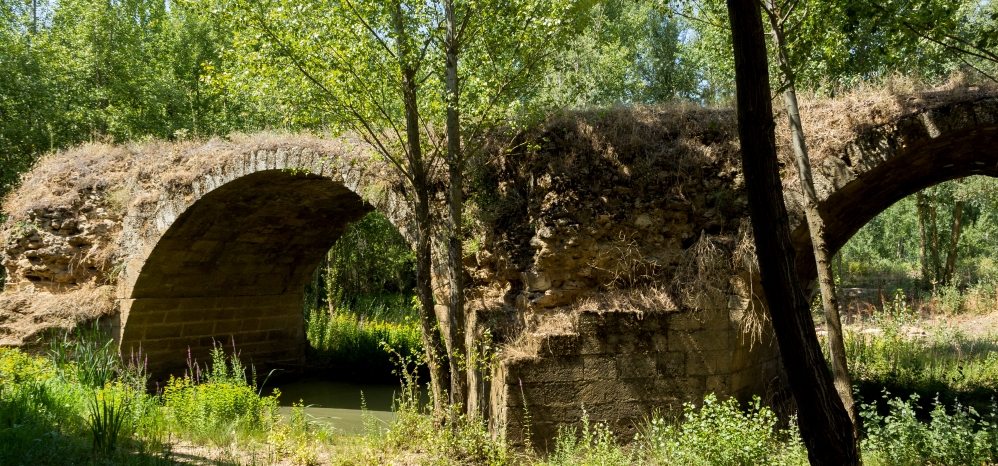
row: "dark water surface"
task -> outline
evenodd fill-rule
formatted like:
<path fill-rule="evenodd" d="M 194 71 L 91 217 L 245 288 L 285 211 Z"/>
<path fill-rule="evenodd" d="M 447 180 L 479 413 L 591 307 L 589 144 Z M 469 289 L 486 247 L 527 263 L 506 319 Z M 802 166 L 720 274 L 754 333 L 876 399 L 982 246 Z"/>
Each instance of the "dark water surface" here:
<path fill-rule="evenodd" d="M 292 404 L 301 401 L 306 406 L 305 411 L 312 419 L 328 425 L 344 433 L 358 434 L 364 432 L 364 422 L 362 414 L 362 403 L 366 408 L 366 416 L 373 418 L 374 423 L 383 426 L 395 419 L 392 409 L 394 396 L 400 391 L 399 385 L 338 382 L 305 378 L 269 385 L 264 389 L 264 393 L 270 392 L 272 388 L 278 388 L 281 393 L 280 400 L 280 412 L 284 416 L 289 418 Z"/>

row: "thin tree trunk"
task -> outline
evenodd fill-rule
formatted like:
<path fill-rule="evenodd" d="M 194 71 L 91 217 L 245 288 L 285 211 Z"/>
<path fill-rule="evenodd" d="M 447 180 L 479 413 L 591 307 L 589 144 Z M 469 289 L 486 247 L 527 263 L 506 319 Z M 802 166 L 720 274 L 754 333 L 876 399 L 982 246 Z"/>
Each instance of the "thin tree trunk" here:
<path fill-rule="evenodd" d="M 812 465 L 854 465 L 860 463 L 851 421 L 835 391 L 832 378 L 820 350 L 808 302 L 804 295 L 794 263 L 794 250 L 790 238 L 775 145 L 774 128 L 765 40 L 758 0 L 727 0 L 735 58 L 738 124 L 745 181 L 763 286 L 788 381 L 799 410 L 798 422 Z"/>
<path fill-rule="evenodd" d="M 920 259 L 922 287 L 929 290 L 931 282 L 930 253 L 929 254 L 930 243 L 928 223 L 929 220 L 927 196 L 921 191 L 916 194 L 917 219 L 918 219 L 920 239 Z"/>
<path fill-rule="evenodd" d="M 942 282 L 947 285 L 952 284 L 952 279 L 955 272 L 955 266 L 958 254 L 958 247 L 959 241 L 962 231 L 962 218 L 964 210 L 965 201 L 961 200 L 957 200 L 954 205 L 952 215 L 952 224 L 949 247 L 946 255 L 946 259 Z"/>
<path fill-rule="evenodd" d="M 848 369 L 837 296 L 830 261 L 830 254 L 824 237 L 825 225 L 818 209 L 819 200 L 814 184 L 810 161 L 800 115 L 795 86 L 795 76 L 789 60 L 783 28 L 778 10 L 774 0 L 765 0 L 772 30 L 772 35 L 780 69 L 787 81 L 784 99 L 792 135 L 794 153 L 801 182 L 802 193 L 804 197 L 805 213 L 813 248 L 819 285 L 825 316 L 835 387 L 854 426 L 858 424 L 858 414 L 852 394 L 852 382 Z M 859 431 L 854 428 L 854 435 Z"/>
<path fill-rule="evenodd" d="M 445 353 L 441 340 L 435 314 L 431 280 L 431 227 L 429 194 L 430 188 L 426 164 L 423 158 L 417 97 L 418 82 L 416 78 L 416 71 L 410 61 L 411 52 L 407 44 L 402 8 L 400 2 L 396 1 L 393 6 L 393 25 L 397 37 L 400 42 L 398 58 L 402 76 L 402 89 L 406 123 L 406 134 L 408 150 L 407 158 L 415 194 L 416 246 L 415 254 L 417 295 L 420 301 L 419 315 L 421 327 L 421 333 L 426 359 L 430 374 L 430 383 L 435 415 L 440 419 L 444 414 L 444 402 L 447 398 L 448 375 L 443 369 Z"/>
<path fill-rule="evenodd" d="M 463 170 L 464 160 L 461 144 L 461 132 L 459 106 L 460 102 L 458 70 L 459 45 L 457 35 L 457 24 L 453 0 L 445 0 L 443 4 L 446 24 L 445 49 L 446 60 L 445 79 L 447 108 L 446 115 L 447 150 L 447 164 L 450 184 L 448 194 L 449 215 L 448 242 L 448 271 L 450 284 L 449 305 L 449 333 L 447 341 L 450 350 L 449 357 L 451 377 L 451 402 L 458 412 L 466 412 L 467 406 L 468 383 L 467 373 L 462 366 L 468 364 L 465 336 L 466 331 L 465 324 L 463 251 Z"/>
<path fill-rule="evenodd" d="M 929 243 L 930 273 L 933 285 L 939 284 L 942 274 L 942 268 L 940 242 L 940 238 L 937 217 L 938 208 L 937 204 L 938 199 L 934 196 L 927 205 L 928 211 L 928 223 Z"/>

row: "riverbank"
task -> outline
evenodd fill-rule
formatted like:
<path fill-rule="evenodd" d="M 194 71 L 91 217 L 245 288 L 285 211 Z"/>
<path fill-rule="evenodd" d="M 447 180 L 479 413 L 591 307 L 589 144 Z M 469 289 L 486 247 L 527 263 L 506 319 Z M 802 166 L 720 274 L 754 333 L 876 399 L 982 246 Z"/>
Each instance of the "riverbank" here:
<path fill-rule="evenodd" d="M 389 398 L 396 413 L 382 418 L 375 409 L 358 409 L 359 427 L 354 431 L 323 420 L 293 398 L 304 399 L 304 392 L 290 383 L 279 388 L 259 387 L 246 379 L 241 364 L 218 349 L 211 363 L 202 367 L 198 376 L 170 380 L 162 394 L 147 394 L 139 366 L 120 361 L 107 344 L 63 342 L 46 355 L 30 355 L 15 349 L 0 349 L 0 464 L 104 464 L 143 465 L 190 464 L 250 465 L 346 464 L 533 464 L 542 465 L 689 464 L 693 465 L 760 464 L 789 465 L 806 464 L 806 453 L 791 419 L 783 419 L 758 401 L 745 404 L 709 396 L 701 403 L 686 406 L 681 418 L 651 417 L 636 437 L 623 444 L 605 426 L 581 419 L 578 431 L 562 431 L 555 443 L 540 451 L 537 445 L 513 446 L 491 436 L 482 422 L 463 418 L 440 424 L 428 413 L 414 384 L 371 394 L 366 408 L 382 407 Z M 992 409 L 977 412 L 958 404 L 933 404 L 923 413 L 924 399 L 880 395 L 882 404 L 867 402 L 862 411 L 865 425 L 863 449 L 867 465 L 994 463 L 998 456 L 998 414 Z M 866 366 L 856 363 L 859 383 L 871 383 Z M 893 346 L 903 352 L 920 346 Z M 878 339 L 867 346 L 884 346 Z"/>

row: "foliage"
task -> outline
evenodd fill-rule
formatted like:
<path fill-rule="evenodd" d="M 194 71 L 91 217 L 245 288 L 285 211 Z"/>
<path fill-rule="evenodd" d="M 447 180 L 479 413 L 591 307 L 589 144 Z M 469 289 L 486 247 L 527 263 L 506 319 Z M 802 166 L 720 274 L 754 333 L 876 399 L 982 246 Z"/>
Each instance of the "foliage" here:
<path fill-rule="evenodd" d="M 380 458 L 367 460 L 370 462 L 393 462 L 385 458 L 403 457 L 417 453 L 422 456 L 421 462 L 425 464 L 449 464 L 492 465 L 519 464 L 514 461 L 516 452 L 501 438 L 494 438 L 489 431 L 484 419 L 455 414 L 447 417 L 446 423 L 442 427 L 429 411 L 419 386 L 418 368 L 419 359 L 413 356 L 405 356 L 395 352 L 394 356 L 401 385 L 401 390 L 395 401 L 394 410 L 397 418 L 389 425 L 382 427 L 371 424 L 367 426 L 368 446 L 381 454 Z"/>
<path fill-rule="evenodd" d="M 694 67 L 688 60 L 681 35 L 686 26 L 680 19 L 672 15 L 666 5 L 655 2 L 633 2 L 621 0 L 596 2 L 585 18 L 585 27 L 572 40 L 569 46 L 557 49 L 548 70 L 543 72 L 545 87 L 537 97 L 548 106 L 557 108 L 603 106 L 621 103 L 663 102 L 678 98 L 692 98 L 698 93 Z"/>
<path fill-rule="evenodd" d="M 952 238 L 953 215 L 957 201 L 961 202 L 962 222 L 956 250 L 955 270 L 952 278 L 946 285 L 960 288 L 962 293 L 969 287 L 980 285 L 991 288 L 997 283 L 993 258 L 998 254 L 995 239 L 998 235 L 998 199 L 994 194 L 998 189 L 998 180 L 986 177 L 972 177 L 961 180 L 943 183 L 923 191 L 921 195 L 931 214 L 928 218 L 920 218 L 926 209 L 919 210 L 915 195 L 901 200 L 874 218 L 851 238 L 840 251 L 841 266 L 839 272 L 844 287 L 873 287 L 885 285 L 899 286 L 914 292 L 917 288 L 927 288 L 938 296 L 948 292 L 945 288 L 942 274 L 948 246 Z M 926 250 L 922 249 L 920 230 L 923 223 L 929 235 Z M 934 263 L 922 264 L 933 258 L 937 258 Z M 923 278 L 921 271 L 927 271 L 929 275 Z M 954 311 L 959 308 L 950 306 L 948 310 Z"/>
<path fill-rule="evenodd" d="M 932 0 L 845 0 L 833 1 L 804 0 L 777 2 L 780 10 L 788 13 L 786 32 L 791 63 L 797 75 L 799 90 L 831 94 L 865 83 L 881 82 L 895 74 L 918 77 L 937 83 L 955 70 L 962 69 L 990 71 L 996 64 L 971 53 L 957 53 L 956 45 L 965 51 L 969 42 L 988 47 L 993 39 L 984 39 L 981 35 L 993 30 L 997 24 L 993 2 Z M 686 18 L 689 29 L 686 55 L 702 84 L 701 101 L 723 101 L 733 96 L 733 63 L 724 2 L 717 0 L 675 0 L 675 12 Z"/>
<path fill-rule="evenodd" d="M 294 464 L 318 464 L 317 450 L 318 444 L 324 443 L 329 440 L 328 431 L 318 424 L 309 420 L 305 412 L 305 405 L 300 401 L 293 404 L 288 422 L 274 425 L 268 437 L 268 441 L 276 446 L 280 454 L 291 459 Z"/>
<path fill-rule="evenodd" d="M 415 257 L 405 239 L 382 213 L 372 212 L 360 220 L 349 225 L 329 251 L 324 269 L 320 269 L 324 279 L 328 303 L 333 307 L 346 306 L 356 310 L 357 307 L 377 308 L 375 303 L 364 306 L 359 306 L 364 298 L 379 295 L 388 295 L 389 302 L 396 296 L 404 300 L 406 295 L 412 295 L 415 285 Z M 408 303 L 386 303 L 386 308 L 400 305 L 408 311 Z M 368 312 L 359 311 L 361 315 L 372 317 Z"/>
<path fill-rule="evenodd" d="M 206 366 L 203 381 L 200 372 L 191 373 L 181 378 L 171 377 L 164 389 L 162 397 L 167 413 L 167 418 L 175 430 L 187 438 L 212 441 L 220 445 L 228 444 L 234 439 L 268 430 L 275 422 L 279 392 L 275 390 L 271 396 L 262 397 L 258 395 L 256 387 L 248 381 L 236 356 L 227 356 L 222 348 L 216 346 L 211 353 L 211 364 Z"/>
<path fill-rule="evenodd" d="M 917 316 L 904 300 L 904 295 L 899 293 L 887 310 L 876 312 L 873 322 L 877 332 L 847 331 L 845 341 L 850 368 L 857 381 L 863 381 L 881 386 L 902 387 L 930 394 L 936 392 L 969 395 L 979 390 L 992 391 L 998 389 L 998 356 L 994 351 L 998 343 L 993 337 L 971 338 L 956 330 L 943 326 L 931 328 L 927 335 L 921 337 L 909 334 Z"/>
<path fill-rule="evenodd" d="M 762 406 L 757 396 L 744 412 L 738 402 L 732 398 L 720 402 L 714 394 L 706 395 L 701 408 L 686 403 L 681 424 L 672 424 L 661 418 L 653 418 L 642 440 L 647 446 L 649 461 L 667 464 L 709 465 L 793 464 L 806 464 L 806 452 L 795 427 L 779 428 L 777 416 L 767 407 Z"/>
<path fill-rule="evenodd" d="M 108 457 L 117 447 L 119 436 L 124 433 L 123 430 L 130 413 L 129 399 L 131 394 L 114 386 L 110 386 L 96 391 L 89 404 L 89 422 L 92 436 L 94 453 L 101 457 Z"/>
<path fill-rule="evenodd" d="M 587 413 L 584 412 L 581 421 L 581 429 L 561 429 L 556 439 L 554 451 L 547 460 L 548 465 L 621 465 L 631 463 L 631 457 L 619 446 L 613 433 L 606 424 L 590 421 Z"/>
<path fill-rule="evenodd" d="M 881 418 L 874 404 L 864 405 L 861 413 L 867 433 L 863 443 L 864 451 L 869 452 L 866 458 L 868 464 L 891 466 L 901 466 L 930 464 L 935 465 L 963 465 L 992 464 L 998 457 L 998 427 L 994 410 L 986 417 L 979 415 L 975 409 L 962 406 L 958 402 L 948 411 L 937 399 L 929 416 L 929 422 L 922 422 L 917 415 L 919 396 L 914 394 L 907 400 L 893 398 L 885 391 L 882 397 L 891 410 L 887 416 Z"/>
<path fill-rule="evenodd" d="M 82 385 L 93 388 L 103 387 L 124 372 L 113 340 L 102 338 L 103 334 L 97 324 L 90 328 L 79 327 L 72 333 L 64 333 L 61 338 L 55 338 L 50 343 L 49 356 L 59 370 L 64 371 L 63 376 L 76 379 Z"/>
<path fill-rule="evenodd" d="M 419 327 L 411 315 L 406 319 L 399 322 L 366 319 L 344 310 L 340 310 L 331 313 L 325 310 L 312 310 L 306 321 L 306 332 L 310 345 L 314 350 L 314 360 L 336 367 L 337 372 L 374 380 L 384 380 L 396 366 L 392 358 L 392 351 L 405 355 L 422 355 L 422 345 Z"/>
<path fill-rule="evenodd" d="M 260 127 L 272 121 L 254 108 L 255 100 L 232 89 L 209 86 L 206 72 L 220 66 L 219 51 L 230 35 L 186 2 L 165 2 L 161 0 L 126 0 L 111 2 L 95 2 L 87 0 L 40 0 L 29 2 L 0 1 L 0 72 L 6 77 L 0 83 L 0 155 L 0 193 L 6 192 L 39 153 L 86 141 L 103 140 L 125 141 L 149 137 L 170 138 L 214 134 Z M 24 4 L 38 5 L 34 11 Z"/>

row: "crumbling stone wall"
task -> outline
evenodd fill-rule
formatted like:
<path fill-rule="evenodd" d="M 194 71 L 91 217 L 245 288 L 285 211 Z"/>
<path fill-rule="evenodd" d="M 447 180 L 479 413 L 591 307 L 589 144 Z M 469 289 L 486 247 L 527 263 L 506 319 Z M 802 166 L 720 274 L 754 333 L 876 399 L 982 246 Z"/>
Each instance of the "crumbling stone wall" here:
<path fill-rule="evenodd" d="M 108 275 L 113 270 L 113 255 L 108 254 L 112 241 L 121 227 L 121 213 L 111 206 L 103 192 L 91 190 L 69 206 L 39 206 L 28 211 L 24 217 L 13 224 L 5 242 L 3 264 L 6 269 L 6 286 L 13 289 L 31 286 L 46 289 L 63 289 L 91 281 L 107 284 L 109 280 Z"/>
<path fill-rule="evenodd" d="M 485 199 L 486 216 L 515 228 L 495 228 L 486 244 L 494 247 L 480 264 L 488 272 L 487 287 L 505 280 L 505 303 L 520 314 L 522 331 L 513 335 L 502 362 L 491 375 L 492 423 L 512 441 L 542 446 L 553 439 L 558 428 L 578 422 L 584 411 L 591 421 L 608 423 L 622 438 L 632 438 L 638 424 L 656 411 L 668 411 L 701 399 L 706 392 L 737 396 L 766 392 L 778 377 L 778 356 L 764 317 L 764 304 L 751 291 L 758 286 L 748 227 L 732 113 L 725 110 L 674 108 L 582 113 L 551 122 L 530 136 L 523 152 L 495 162 L 495 172 L 485 176 L 496 183 L 497 199 Z"/>

